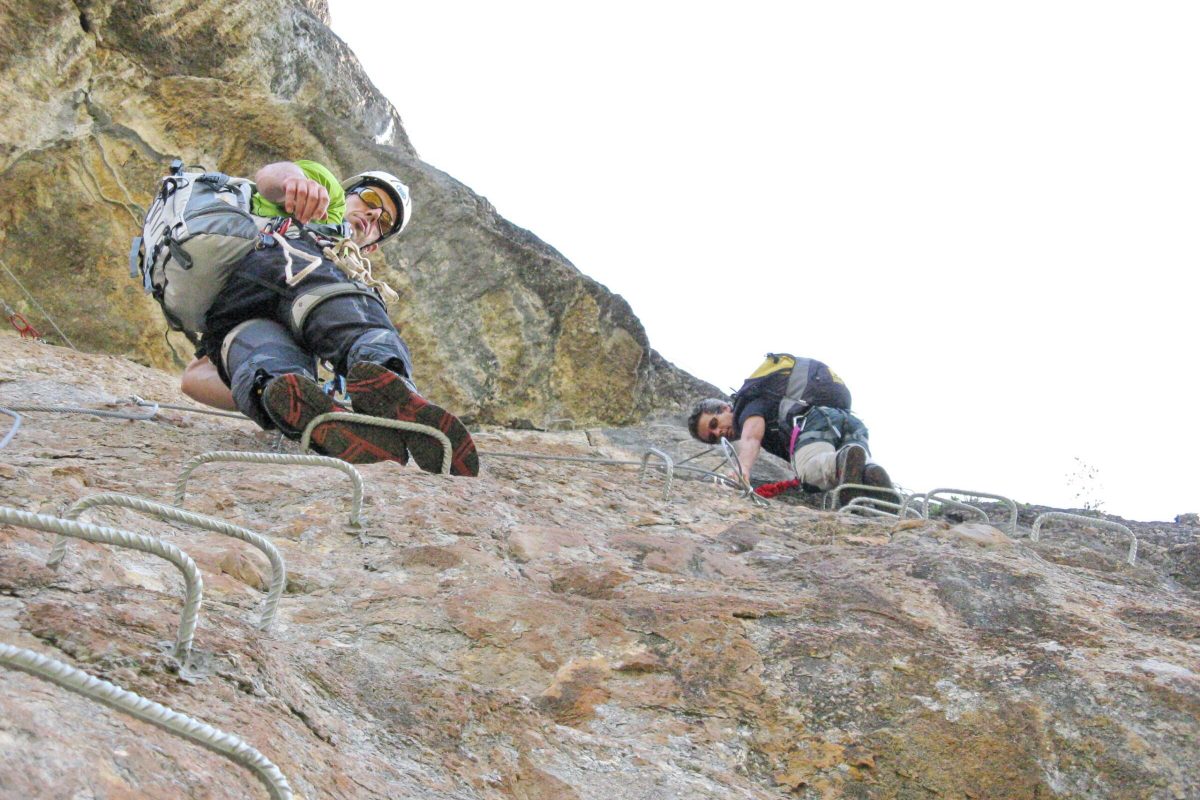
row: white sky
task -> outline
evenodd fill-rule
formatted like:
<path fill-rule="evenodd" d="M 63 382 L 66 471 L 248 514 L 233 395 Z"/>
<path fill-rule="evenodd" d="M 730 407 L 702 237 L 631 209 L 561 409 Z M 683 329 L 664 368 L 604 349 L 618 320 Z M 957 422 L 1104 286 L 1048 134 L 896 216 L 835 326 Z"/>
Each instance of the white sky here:
<path fill-rule="evenodd" d="M 1184 2 L 741 2 L 511 2 L 330 0 L 333 25 L 397 109 L 422 159 L 458 178 L 630 303 L 658 351 L 682 368 L 725 389 L 737 387 L 771 349 L 818 357 L 844 377 L 870 430 L 873 454 L 906 489 L 962 488 L 1006 494 L 1021 502 L 1078 507 L 1081 488 L 1110 512 L 1148 521 L 1200 510 L 1195 329 L 1200 199 L 1200 4 Z M 1086 485 L 1070 481 L 1080 459 L 1099 476 Z"/>

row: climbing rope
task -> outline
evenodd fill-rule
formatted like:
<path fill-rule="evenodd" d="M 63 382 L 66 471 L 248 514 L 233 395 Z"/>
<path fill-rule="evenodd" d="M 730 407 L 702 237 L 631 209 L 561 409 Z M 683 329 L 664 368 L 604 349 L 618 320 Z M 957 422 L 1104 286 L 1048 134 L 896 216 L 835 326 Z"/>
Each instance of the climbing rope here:
<path fill-rule="evenodd" d="M 51 682 L 63 688 L 109 706 L 143 721 L 153 724 L 171 733 L 199 744 L 251 771 L 266 787 L 272 800 L 291 800 L 293 795 L 286 778 L 272 762 L 239 737 L 226 733 L 188 716 L 61 662 L 26 649 L 0 643 L 0 664 Z"/>
<path fill-rule="evenodd" d="M 185 584 L 185 600 L 173 655 L 182 663 L 186 663 L 192 644 L 202 598 L 203 581 L 194 561 L 179 548 L 150 536 L 50 516 L 31 513 L 12 508 L 0 506 L 0 523 L 43 531 L 143 551 L 167 560 L 181 571 Z"/>
<path fill-rule="evenodd" d="M 58 326 L 53 319 L 37 301 L 34 297 L 11 270 L 7 266 L 1 258 L 0 265 L 18 286 L 29 300 L 50 323 L 69 346 L 77 351 L 78 349 Z"/>
<path fill-rule="evenodd" d="M 253 463 L 264 464 L 312 466 L 333 468 L 345 473 L 351 481 L 353 494 L 350 516 L 350 524 L 356 527 L 360 524 L 359 520 L 363 497 L 363 480 L 360 473 L 349 463 L 331 457 L 310 455 L 261 453 L 233 451 L 211 451 L 192 458 L 184 466 L 176 483 L 174 504 L 177 508 L 182 506 L 186 497 L 187 482 L 192 472 L 201 465 L 213 462 Z"/>
<path fill-rule="evenodd" d="M 268 629 L 274 620 L 277 605 L 286 583 L 286 570 L 282 557 L 272 542 L 254 532 L 219 519 L 186 511 L 175 507 L 133 496 L 117 493 L 103 493 L 84 498 L 74 504 L 63 514 L 66 519 L 77 520 L 87 509 L 99 506 L 117 506 L 139 511 L 167 520 L 190 525 L 242 540 L 255 547 L 266 556 L 271 567 L 271 578 L 259 625 L 262 630 Z M 46 564 L 50 569 L 55 567 L 65 558 L 67 539 L 60 535 L 56 540 Z"/>
<path fill-rule="evenodd" d="M 797 479 L 791 479 L 778 482 L 761 485 L 755 488 L 754 492 L 765 498 L 772 498 L 790 489 L 799 487 L 801 482 Z"/>
<path fill-rule="evenodd" d="M 363 256 L 358 245 L 347 237 L 338 241 L 331 247 L 324 247 L 323 252 L 324 256 L 334 263 L 341 271 L 353 280 L 364 284 L 378 292 L 387 307 L 398 301 L 398 294 L 384 282 L 374 277 L 370 260 Z"/>

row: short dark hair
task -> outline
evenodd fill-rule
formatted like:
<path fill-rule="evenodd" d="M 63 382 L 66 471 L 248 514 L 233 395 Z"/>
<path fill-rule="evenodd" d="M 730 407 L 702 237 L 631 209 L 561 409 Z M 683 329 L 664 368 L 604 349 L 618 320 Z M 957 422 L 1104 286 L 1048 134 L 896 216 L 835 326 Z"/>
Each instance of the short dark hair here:
<path fill-rule="evenodd" d="M 728 402 L 719 398 L 707 398 L 696 402 L 688 418 L 688 429 L 691 436 L 701 442 L 708 443 L 705 439 L 701 437 L 698 430 L 699 419 L 702 414 L 718 414 L 729 406 Z"/>

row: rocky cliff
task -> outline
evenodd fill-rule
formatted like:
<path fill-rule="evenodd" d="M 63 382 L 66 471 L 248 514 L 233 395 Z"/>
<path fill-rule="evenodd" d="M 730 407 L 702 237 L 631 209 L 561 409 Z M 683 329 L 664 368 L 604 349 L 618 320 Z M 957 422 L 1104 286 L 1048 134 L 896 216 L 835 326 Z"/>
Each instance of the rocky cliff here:
<path fill-rule="evenodd" d="M 265 535 L 281 552 L 288 574 L 274 624 L 257 629 L 271 572 L 262 554 L 242 542 L 111 506 L 84 513 L 89 522 L 160 537 L 196 559 L 205 584 L 192 655 L 183 665 L 168 653 L 180 622 L 184 582 L 168 563 L 136 551 L 74 541 L 61 567 L 45 567 L 52 535 L 0 524 L 0 642 L 45 654 L 240 737 L 277 765 L 298 797 L 547 800 L 698 798 L 1129 798 L 1171 800 L 1200 797 L 1200 550 L 1195 526 L 1158 523 L 1135 526 L 1141 543 L 1136 565 L 1125 564 L 1127 541 L 1100 529 L 1056 529 L 1030 542 L 1025 508 L 1015 539 L 992 527 L 931 520 L 868 520 L 781 503 L 758 509 L 730 490 L 678 474 L 668 496 L 660 472 L 639 481 L 637 463 L 651 439 L 680 461 L 698 449 L 675 425 L 537 433 L 489 427 L 478 432 L 482 476 L 457 480 L 387 463 L 360 468 L 366 487 L 360 527 L 350 526 L 351 483 L 333 470 L 234 463 L 205 465 L 191 476 L 185 506 Z M 0 798 L 214 798 L 267 796 L 249 772 L 193 744 L 20 672 L 0 668 Z M 273 450 L 276 442 L 247 422 L 166 409 L 143 422 L 31 411 L 0 457 L 0 505 L 52 515 L 97 492 L 124 492 L 167 503 L 184 461 L 205 450 Z M 180 404 L 173 376 L 118 358 L 21 341 L 0 334 L 0 406 L 42 404 L 132 411 L 129 395 Z M 0 415 L 0 440 L 12 423 Z"/>
<path fill-rule="evenodd" d="M 0 196 L 8 197 L 0 216 L 0 299 L 47 327 L 37 303 L 83 349 L 125 355 L 147 365 L 172 365 L 159 310 L 128 275 L 127 248 L 160 176 L 173 157 L 241 176 L 270 161 L 308 156 L 344 175 L 375 167 L 392 171 L 408 181 L 415 200 L 415 219 L 399 242 L 388 245 L 376 271 L 401 293 L 392 317 L 414 351 L 418 380 L 425 391 L 470 420 L 528 426 L 563 417 L 590 423 L 629 424 L 655 409 L 671 408 L 712 389 L 675 368 L 651 349 L 644 330 L 624 300 L 583 275 L 550 246 L 498 216 L 494 208 L 464 185 L 419 160 L 395 109 L 376 90 L 353 54 L 327 27 L 328 10 L 323 0 L 189 0 L 48 0 L 12 0 L 0 9 Z M 175 337 L 175 369 L 189 354 L 185 341 Z"/>

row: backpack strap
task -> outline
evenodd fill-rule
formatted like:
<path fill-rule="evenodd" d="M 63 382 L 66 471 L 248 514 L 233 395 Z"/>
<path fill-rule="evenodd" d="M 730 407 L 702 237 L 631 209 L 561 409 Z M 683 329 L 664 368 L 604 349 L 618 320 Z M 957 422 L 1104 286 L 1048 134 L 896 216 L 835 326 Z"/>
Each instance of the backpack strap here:
<path fill-rule="evenodd" d="M 786 429 L 788 425 L 788 415 L 792 408 L 798 404 L 807 409 L 808 403 L 802 399 L 807 390 L 811 359 L 788 356 L 792 363 L 792 367 L 788 382 L 778 405 L 777 413 L 781 429 Z"/>

